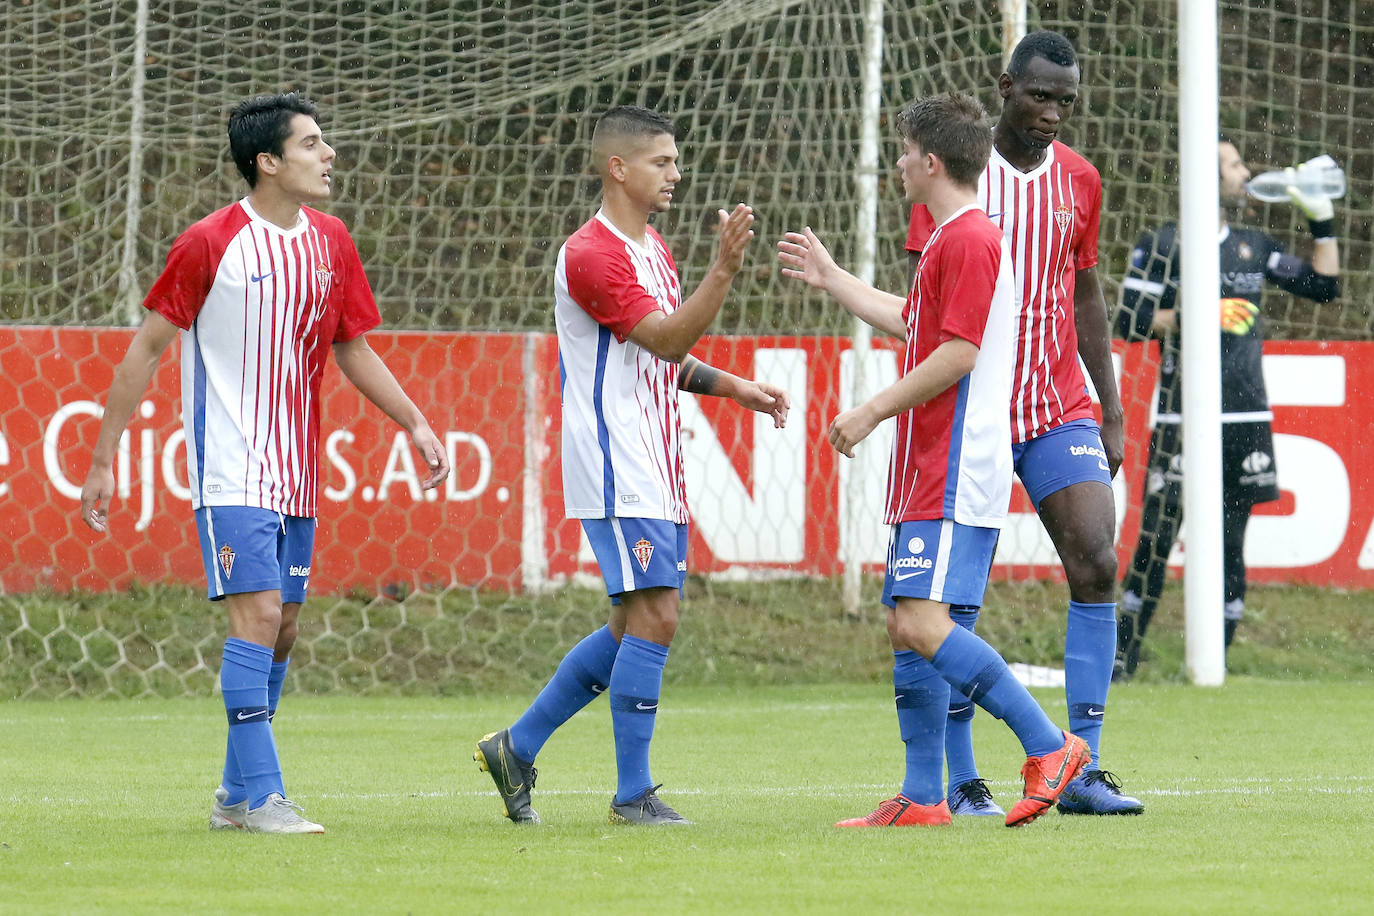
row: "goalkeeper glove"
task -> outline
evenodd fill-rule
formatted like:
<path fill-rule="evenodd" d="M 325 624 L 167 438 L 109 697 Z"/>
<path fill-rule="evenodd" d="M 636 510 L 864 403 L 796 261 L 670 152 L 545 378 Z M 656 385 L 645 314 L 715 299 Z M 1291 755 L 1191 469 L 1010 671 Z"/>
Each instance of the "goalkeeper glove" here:
<path fill-rule="evenodd" d="M 1301 172 L 1308 168 L 1305 164 L 1297 167 L 1285 169 L 1285 175 L 1288 182 L 1286 190 L 1291 199 L 1307 218 L 1314 237 L 1318 239 L 1328 239 L 1333 237 L 1332 221 L 1335 215 L 1331 197 L 1318 192 L 1304 191 L 1301 187 Z"/>
<path fill-rule="evenodd" d="M 1248 300 L 1241 298 L 1225 298 L 1220 300 L 1220 321 L 1223 331 L 1236 335 L 1244 335 L 1249 333 L 1254 326 L 1258 313 L 1258 307 Z"/>

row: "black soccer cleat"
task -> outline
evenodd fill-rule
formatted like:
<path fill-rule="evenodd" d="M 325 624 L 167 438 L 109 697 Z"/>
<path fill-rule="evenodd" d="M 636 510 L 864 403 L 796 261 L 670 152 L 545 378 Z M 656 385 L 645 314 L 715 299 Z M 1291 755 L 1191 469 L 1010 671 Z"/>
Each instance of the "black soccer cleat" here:
<path fill-rule="evenodd" d="M 661 825 L 687 825 L 692 824 L 656 796 L 656 789 L 661 788 L 661 784 L 648 789 L 635 799 L 622 803 L 616 803 L 613 798 L 609 814 L 609 823 L 614 824 L 626 824 L 652 826 Z"/>
<path fill-rule="evenodd" d="M 507 817 L 513 822 L 520 824 L 541 824 L 541 818 L 531 806 L 531 793 L 537 778 L 537 771 L 533 765 L 520 759 L 510 750 L 508 729 L 485 735 L 477 744 L 473 757 L 481 770 L 490 774 L 497 788 L 505 807 Z"/>

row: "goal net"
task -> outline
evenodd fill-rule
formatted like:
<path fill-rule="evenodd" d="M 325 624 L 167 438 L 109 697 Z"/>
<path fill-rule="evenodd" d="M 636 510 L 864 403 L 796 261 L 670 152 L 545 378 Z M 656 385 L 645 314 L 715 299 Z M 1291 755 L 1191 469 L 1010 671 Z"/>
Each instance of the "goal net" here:
<path fill-rule="evenodd" d="M 805 402 L 794 416 L 802 439 L 783 439 L 796 481 L 783 498 L 762 495 L 763 482 L 782 473 L 756 447 L 768 433 L 703 402 L 696 417 L 701 461 L 693 508 L 721 504 L 696 540 L 712 576 L 754 578 L 760 601 L 797 569 L 821 581 L 837 576 L 838 525 L 816 523 L 817 511 L 838 512 L 838 465 L 822 446 L 823 424 L 843 405 L 850 323 L 839 309 L 778 276 L 771 245 L 782 231 L 812 225 L 844 264 L 856 257 L 865 0 L 409 0 L 14 0 L 0 7 L 0 321 L 54 329 L 48 338 L 14 337 L 0 356 L 16 393 L 1 409 L 0 467 L 14 472 L 0 492 L 12 546 L 0 550 L 7 592 L 126 589 L 134 582 L 195 581 L 158 563 L 184 546 L 135 523 L 141 475 L 166 473 L 150 498 L 151 518 L 186 520 L 186 501 L 176 491 L 175 405 L 159 402 L 142 415 L 148 449 L 131 426 L 124 531 L 102 542 L 68 526 L 96 427 L 88 411 L 54 432 L 54 417 L 77 399 L 102 399 L 125 337 L 73 342 L 58 330 L 130 326 L 175 236 L 194 220 L 245 193 L 227 154 L 224 127 L 231 106 L 245 95 L 294 87 L 319 103 L 325 136 L 339 152 L 331 211 L 351 226 L 389 330 L 404 332 L 388 355 L 415 384 L 417 401 L 488 414 L 451 427 L 458 480 L 440 506 L 403 499 L 407 472 L 385 424 L 341 440 L 326 485 L 350 498 L 322 505 L 322 566 L 314 586 L 327 604 L 332 580 L 372 601 L 387 581 L 434 602 L 426 613 L 485 623 L 490 602 L 501 627 L 548 626 L 537 645 L 557 645 L 574 603 L 561 591 L 520 598 L 521 585 L 584 581 L 589 568 L 554 496 L 537 492 L 557 471 L 518 446 L 522 434 L 553 443 L 542 408 L 556 402 L 556 359 L 550 348 L 552 267 L 559 245 L 596 207 L 586 154 L 594 114 L 616 103 L 650 105 L 678 118 L 684 177 L 673 211 L 656 219 L 691 290 L 711 261 L 716 207 L 747 200 L 759 214 L 755 246 L 716 325 L 715 353 L 737 371 L 799 372 Z M 1371 82 L 1374 30 L 1356 2 L 1292 0 L 1268 3 L 1221 2 L 1221 120 L 1255 171 L 1329 153 L 1346 167 L 1350 192 L 1337 206 L 1345 293 L 1336 303 L 1316 307 L 1274 291 L 1265 302 L 1273 337 L 1367 340 L 1371 333 Z M 1031 2 L 1028 27 L 1065 31 L 1083 55 L 1083 103 L 1065 137 L 1101 169 L 1105 187 L 1099 271 L 1111 306 L 1134 238 L 1177 212 L 1177 10 L 1174 2 Z M 887 290 L 904 289 L 906 212 L 894 174 L 893 115 L 910 98 L 951 88 L 973 91 L 994 114 L 1007 29 L 994 3 L 887 3 L 883 23 L 876 281 Z M 1020 522 L 1002 544 L 1001 575 L 1027 581 L 1027 602 L 1063 610 L 1054 552 L 1019 496 Z M 83 631 L 54 651 L 51 633 L 73 633 L 78 615 L 31 626 L 9 598 L 0 611 L 0 640 L 21 670 L 48 671 L 56 654 L 91 660 Z M 370 663 L 378 643 L 305 628 L 330 679 Z M 1306 228 L 1287 206 L 1270 204 L 1248 215 L 1290 247 L 1304 251 Z M 1137 464 L 1152 391 L 1144 382 L 1123 386 Z M 468 658 L 428 644 L 441 672 L 507 664 L 495 650 Z M 1127 547 L 1140 493 L 1135 478 L 1118 485 Z M 122 636 L 110 640 L 93 671 L 132 664 Z M 354 532 L 362 546 L 352 557 L 323 548 L 335 532 Z M 121 575 L 89 577 L 117 551 L 136 558 Z M 331 401 L 326 425 L 341 426 L 361 404 Z M 93 368 L 88 392 L 61 365 Z M 459 350 L 434 343 L 435 332 L 465 335 Z M 838 585 L 815 614 L 839 614 Z M 396 678 L 426 678 L 408 659 Z M 134 688 L 163 689 L 142 674 Z"/>

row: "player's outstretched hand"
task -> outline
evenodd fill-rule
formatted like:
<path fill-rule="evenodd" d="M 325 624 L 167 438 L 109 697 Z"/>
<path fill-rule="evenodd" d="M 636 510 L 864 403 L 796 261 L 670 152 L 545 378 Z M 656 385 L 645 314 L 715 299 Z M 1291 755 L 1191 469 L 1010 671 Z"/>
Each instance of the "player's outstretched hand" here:
<path fill-rule="evenodd" d="M 743 380 L 734 395 L 734 400 L 742 406 L 754 411 L 768 414 L 772 416 L 775 428 L 784 428 L 790 406 L 790 400 L 786 392 L 777 386 L 762 382 Z"/>
<path fill-rule="evenodd" d="M 1334 219 L 1334 207 L 1331 198 L 1323 194 L 1305 193 L 1299 189 L 1300 172 L 1308 167 L 1304 164 L 1295 168 L 1285 168 L 1285 175 L 1288 181 L 1286 191 L 1294 203 L 1305 215 L 1308 220 L 1314 222 L 1321 222 Z"/>
<path fill-rule="evenodd" d="M 447 455 L 442 443 L 427 424 L 423 424 L 411 434 L 412 444 L 425 462 L 430 472 L 429 476 L 422 482 L 422 489 L 433 489 L 446 479 L 450 471 Z"/>
<path fill-rule="evenodd" d="M 92 467 L 83 485 L 81 492 L 81 517 L 90 528 L 98 532 L 105 532 L 107 528 L 107 508 L 116 488 L 112 469 Z"/>
<path fill-rule="evenodd" d="M 716 263 L 732 276 L 742 268 L 747 247 L 754 236 L 752 228 L 754 217 L 752 207 L 740 202 L 730 214 L 723 210 L 717 210 L 718 218 L 719 246 Z"/>
<path fill-rule="evenodd" d="M 787 232 L 777 244 L 779 261 L 783 265 L 782 274 L 787 277 L 801 280 L 818 289 L 824 289 L 828 277 L 836 268 L 835 262 L 826 248 L 808 226 L 801 232 Z"/>
<path fill-rule="evenodd" d="M 862 405 L 836 415 L 829 428 L 828 440 L 835 449 L 847 457 L 853 458 L 852 448 L 863 440 L 876 428 L 878 421 L 866 407 Z"/>

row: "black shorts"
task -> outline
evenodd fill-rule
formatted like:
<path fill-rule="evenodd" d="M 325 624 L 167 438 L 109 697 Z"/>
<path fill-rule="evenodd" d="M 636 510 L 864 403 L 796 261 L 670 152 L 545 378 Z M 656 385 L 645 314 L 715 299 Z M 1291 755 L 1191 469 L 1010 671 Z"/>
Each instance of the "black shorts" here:
<path fill-rule="evenodd" d="M 1265 421 L 1222 424 L 1222 460 L 1223 488 L 1226 500 L 1231 506 L 1251 505 L 1278 500 L 1280 496 L 1277 480 L 1271 423 Z"/>
<path fill-rule="evenodd" d="M 1231 506 L 1250 506 L 1279 499 L 1271 424 L 1265 421 L 1222 424 L 1222 481 L 1225 503 Z M 1181 424 L 1159 424 L 1152 433 L 1147 470 L 1146 495 L 1161 495 L 1167 503 L 1174 504 L 1181 498 L 1181 486 L 1183 478 L 1182 429 Z"/>

